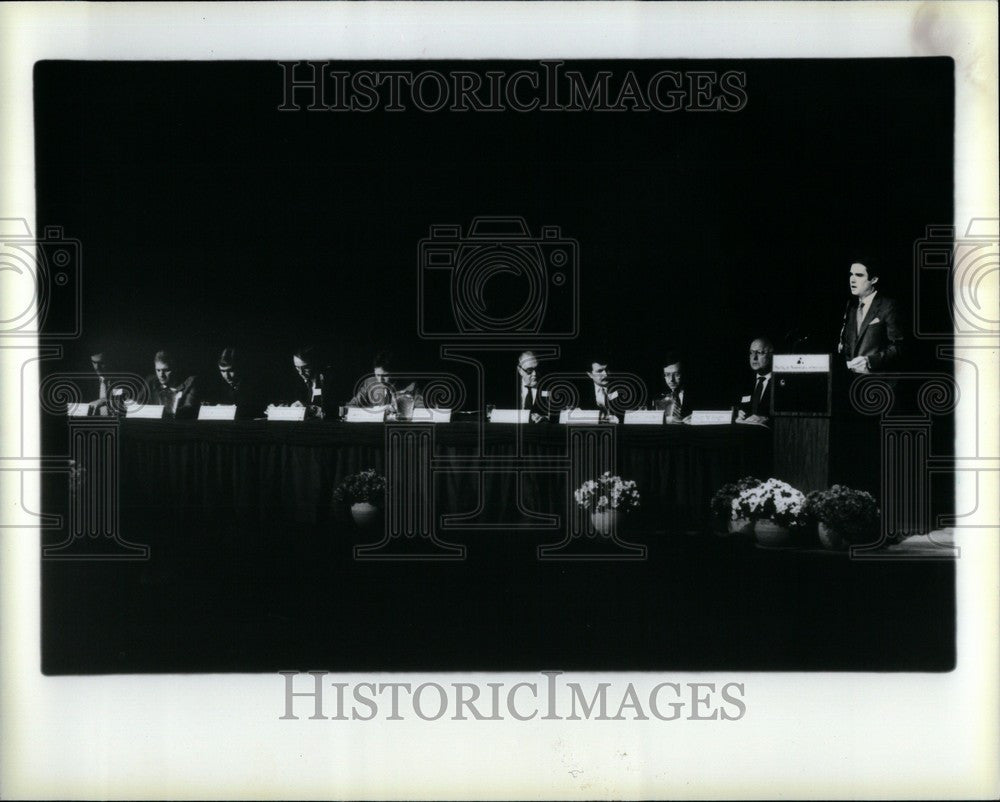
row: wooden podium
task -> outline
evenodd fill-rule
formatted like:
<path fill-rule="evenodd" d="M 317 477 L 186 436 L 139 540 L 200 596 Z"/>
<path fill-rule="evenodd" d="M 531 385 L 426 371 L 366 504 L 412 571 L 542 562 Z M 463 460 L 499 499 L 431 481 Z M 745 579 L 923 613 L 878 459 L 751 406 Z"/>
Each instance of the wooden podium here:
<path fill-rule="evenodd" d="M 830 487 L 831 417 L 833 389 L 830 354 L 774 354 L 772 367 L 771 419 L 774 445 L 773 476 L 787 482 L 804 493 Z"/>

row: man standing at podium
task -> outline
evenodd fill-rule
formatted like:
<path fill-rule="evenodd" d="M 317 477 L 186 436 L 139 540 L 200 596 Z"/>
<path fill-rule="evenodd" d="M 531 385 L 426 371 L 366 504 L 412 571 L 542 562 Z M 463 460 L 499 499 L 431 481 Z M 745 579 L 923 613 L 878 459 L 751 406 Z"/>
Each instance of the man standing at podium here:
<path fill-rule="evenodd" d="M 897 308 L 893 300 L 879 294 L 876 286 L 879 279 L 877 269 L 870 263 L 854 262 L 850 268 L 850 290 L 853 297 L 846 307 L 837 350 L 845 358 L 847 369 L 855 373 L 882 372 L 894 370 L 899 360 L 903 335 L 899 324 Z"/>
<path fill-rule="evenodd" d="M 766 424 L 771 407 L 773 345 L 767 337 L 756 337 L 749 346 L 749 366 L 754 372 L 754 383 L 750 393 L 741 397 L 737 413 L 736 422 Z"/>

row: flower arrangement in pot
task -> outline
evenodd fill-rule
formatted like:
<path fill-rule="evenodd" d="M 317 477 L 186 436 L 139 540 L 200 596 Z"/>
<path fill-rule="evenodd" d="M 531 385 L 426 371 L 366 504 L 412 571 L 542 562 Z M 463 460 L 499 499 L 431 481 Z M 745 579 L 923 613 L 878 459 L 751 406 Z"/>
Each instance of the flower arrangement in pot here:
<path fill-rule="evenodd" d="M 604 472 L 598 479 L 585 481 L 574 493 L 574 498 L 578 506 L 590 512 L 593 525 L 596 532 L 604 536 L 608 536 L 615 531 L 620 515 L 628 513 L 638 508 L 640 504 L 640 496 L 635 481 L 627 481 L 609 472 Z"/>
<path fill-rule="evenodd" d="M 784 546 L 790 544 L 792 537 L 791 533 L 792 529 L 803 525 L 806 519 L 804 494 L 787 483 L 771 477 L 762 484 L 742 490 L 732 502 L 732 516 L 734 520 L 744 518 L 754 521 L 754 531 L 758 544 L 765 546 Z"/>
<path fill-rule="evenodd" d="M 386 479 L 373 469 L 369 469 L 349 475 L 338 485 L 333 494 L 334 501 L 350 508 L 352 518 L 359 527 L 364 528 L 370 527 L 379 517 L 379 507 L 383 502 L 386 489 Z"/>
<path fill-rule="evenodd" d="M 816 520 L 819 539 L 823 546 L 829 549 L 842 549 L 851 544 L 869 543 L 877 540 L 879 532 L 879 511 L 875 498 L 869 493 L 840 485 L 833 485 L 830 489 L 811 492 L 806 499 L 806 512 Z"/>
<path fill-rule="evenodd" d="M 715 492 L 710 502 L 710 508 L 714 525 L 718 534 L 753 534 L 753 521 L 748 518 L 733 518 L 733 500 L 739 496 L 742 491 L 761 485 L 763 481 L 751 476 L 747 476 L 734 483 L 725 484 Z"/>

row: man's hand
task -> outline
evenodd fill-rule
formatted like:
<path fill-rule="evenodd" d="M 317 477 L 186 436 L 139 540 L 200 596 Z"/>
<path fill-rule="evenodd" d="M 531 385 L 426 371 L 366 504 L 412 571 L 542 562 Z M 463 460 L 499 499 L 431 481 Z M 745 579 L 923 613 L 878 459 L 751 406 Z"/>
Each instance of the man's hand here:
<path fill-rule="evenodd" d="M 546 417 L 537 412 L 531 412 L 530 419 L 532 423 L 539 423 L 544 422 L 548 419 Z"/>
<path fill-rule="evenodd" d="M 299 408 L 304 406 L 304 404 L 303 403 L 297 400 L 288 405 L 291 407 L 295 408 Z"/>
<path fill-rule="evenodd" d="M 737 411 L 736 422 L 743 422 L 747 417 L 745 412 L 742 409 Z"/>
<path fill-rule="evenodd" d="M 853 372 L 860 373 L 869 373 L 867 359 L 863 356 L 859 356 L 847 362 L 847 368 Z"/>

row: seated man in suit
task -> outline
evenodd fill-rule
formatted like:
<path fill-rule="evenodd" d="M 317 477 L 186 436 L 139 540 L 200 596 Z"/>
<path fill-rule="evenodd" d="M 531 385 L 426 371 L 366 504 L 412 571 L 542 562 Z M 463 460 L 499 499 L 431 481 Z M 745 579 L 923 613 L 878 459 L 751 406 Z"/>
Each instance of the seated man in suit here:
<path fill-rule="evenodd" d="M 654 403 L 655 408 L 664 410 L 666 423 L 679 423 L 689 416 L 693 408 L 692 399 L 684 383 L 683 363 L 679 355 L 671 354 L 664 359 L 663 376 L 666 390 Z"/>
<path fill-rule="evenodd" d="M 407 399 L 412 398 L 414 407 L 424 407 L 422 395 L 416 383 L 412 382 L 401 388 L 397 387 L 391 376 L 391 356 L 385 352 L 379 352 L 373 360 L 373 373 L 363 379 L 354 396 L 347 402 L 345 406 L 378 409 L 386 406 L 394 413 L 399 413 L 401 405 L 405 407 Z M 407 414 L 404 408 L 403 413 Z"/>
<path fill-rule="evenodd" d="M 396 393 L 399 392 L 392 381 L 390 373 L 391 360 L 387 352 L 380 352 L 373 358 L 373 370 L 372 374 L 364 378 L 353 397 L 345 405 L 351 407 L 376 407 L 391 406 Z"/>
<path fill-rule="evenodd" d="M 111 368 L 107 352 L 103 349 L 99 349 L 90 355 L 90 362 L 96 378 L 96 387 L 91 389 L 89 382 L 85 397 L 97 393 L 97 398 L 88 403 L 88 415 L 111 416 L 112 389 L 109 375 Z"/>
<path fill-rule="evenodd" d="M 258 384 L 246 374 L 244 362 L 233 347 L 225 347 L 218 358 L 219 378 L 210 394 L 211 404 L 236 405 L 236 419 L 252 419 L 264 416 L 265 399 Z"/>
<path fill-rule="evenodd" d="M 518 361 L 517 370 L 519 379 L 518 390 L 518 408 L 530 411 L 529 419 L 533 423 L 549 422 L 552 412 L 549 401 L 549 391 L 540 389 L 539 384 L 540 378 L 538 368 L 538 359 L 532 351 L 525 351 L 520 354 Z"/>
<path fill-rule="evenodd" d="M 741 397 L 737 410 L 736 422 L 763 424 L 767 423 L 771 405 L 773 344 L 767 337 L 756 337 L 749 346 L 749 366 L 754 372 L 754 385 L 750 393 Z"/>
<path fill-rule="evenodd" d="M 846 359 L 846 368 L 855 373 L 882 372 L 897 368 L 901 353 L 903 334 L 895 301 L 879 294 L 876 286 L 879 279 L 878 271 L 873 263 L 854 262 L 850 268 L 849 281 L 852 298 L 846 307 L 837 350 Z"/>
<path fill-rule="evenodd" d="M 282 405 L 307 408 L 306 417 L 321 419 L 329 417 L 336 412 L 335 390 L 332 386 L 329 369 L 323 367 L 317 351 L 312 345 L 306 345 L 293 352 L 293 366 L 298 378 L 290 392 L 291 399 L 283 401 Z"/>
<path fill-rule="evenodd" d="M 580 405 L 582 409 L 597 409 L 601 414 L 601 419 L 615 423 L 619 422 L 619 412 L 623 412 L 617 403 L 621 392 L 613 386 L 612 376 L 609 372 L 609 358 L 603 354 L 592 359 L 590 371 L 586 374 L 591 380 L 582 387 Z"/>
<path fill-rule="evenodd" d="M 156 353 L 154 359 L 154 374 L 146 377 L 146 386 L 148 394 L 148 403 L 164 405 L 164 418 L 191 419 L 196 417 L 200 403 L 195 375 L 182 377 L 182 372 L 177 369 L 175 360 L 168 352 L 161 350 Z"/>

